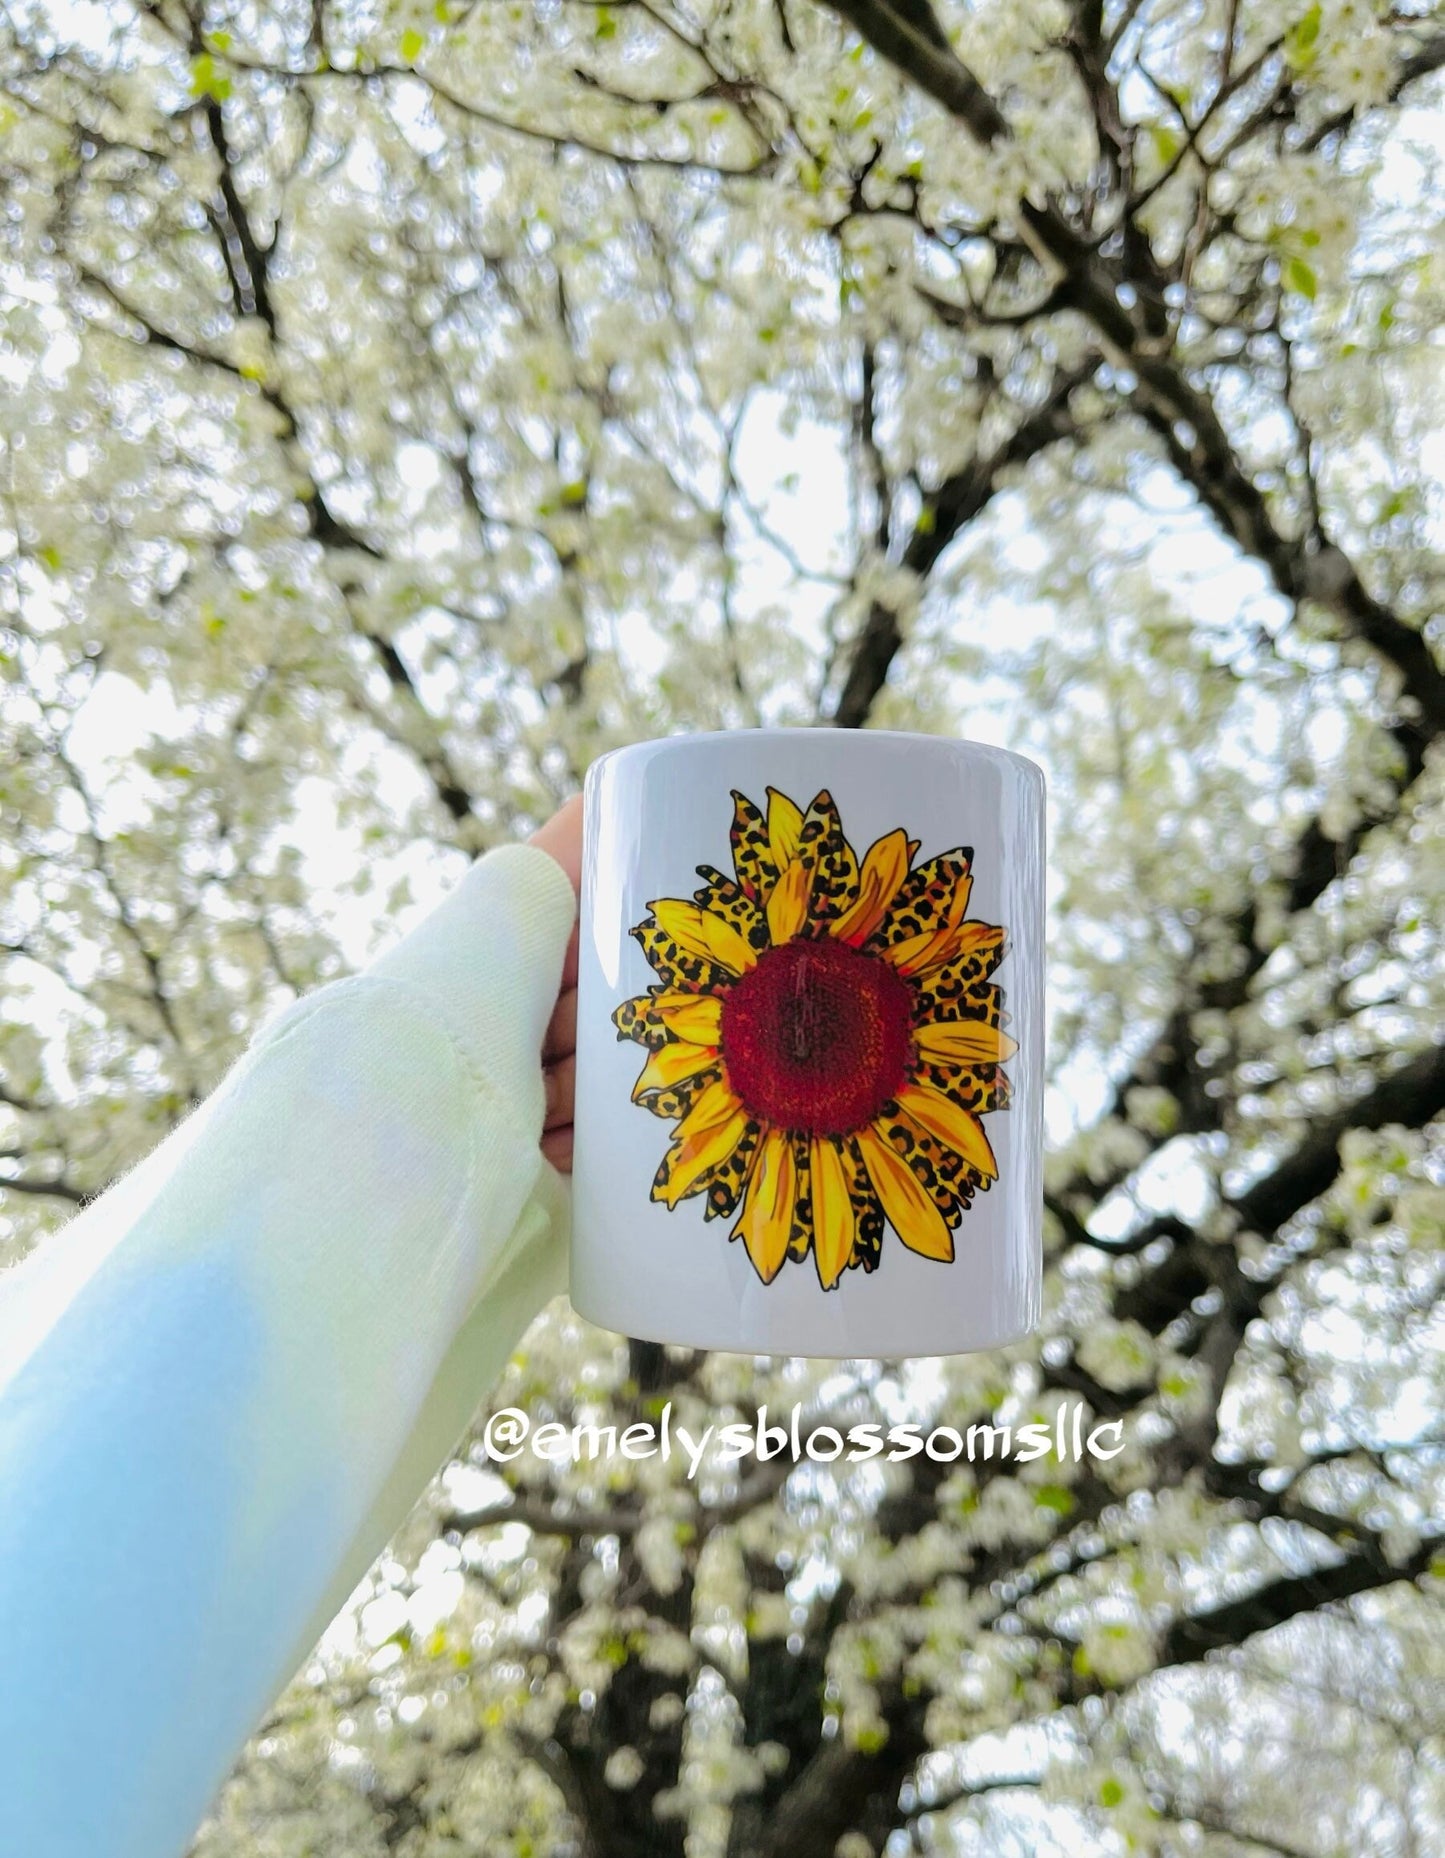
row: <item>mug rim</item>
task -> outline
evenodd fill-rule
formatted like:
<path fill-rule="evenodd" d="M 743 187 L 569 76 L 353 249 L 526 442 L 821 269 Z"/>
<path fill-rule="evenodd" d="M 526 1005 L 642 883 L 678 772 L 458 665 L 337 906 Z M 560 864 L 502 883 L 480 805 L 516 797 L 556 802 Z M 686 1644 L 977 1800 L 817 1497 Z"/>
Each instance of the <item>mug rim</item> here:
<path fill-rule="evenodd" d="M 643 757 L 701 742 L 744 738 L 754 740 L 792 740 L 802 737 L 832 737 L 853 740 L 875 740 L 966 749 L 981 756 L 1019 765 L 1046 786 L 1044 770 L 1037 762 L 1015 751 L 963 737 L 902 730 L 860 729 L 832 726 L 781 726 L 678 732 L 618 746 L 599 755 L 588 766 L 584 780 L 590 783 L 596 771 L 621 757 Z"/>

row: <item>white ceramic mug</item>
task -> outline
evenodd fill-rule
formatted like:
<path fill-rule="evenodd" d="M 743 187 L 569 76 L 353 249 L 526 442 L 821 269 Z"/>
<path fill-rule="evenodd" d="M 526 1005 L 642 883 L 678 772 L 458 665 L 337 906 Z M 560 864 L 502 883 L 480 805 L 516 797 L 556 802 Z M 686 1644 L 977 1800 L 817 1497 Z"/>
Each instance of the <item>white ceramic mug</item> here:
<path fill-rule="evenodd" d="M 714 1349 L 827 1357 L 927 1355 L 982 1349 L 1018 1339 L 1038 1323 L 1041 1269 L 1044 1006 L 1044 778 L 1034 763 L 1002 750 L 948 738 L 819 728 L 675 736 L 611 752 L 592 765 L 585 783 L 570 1297 L 580 1315 L 628 1336 Z"/>

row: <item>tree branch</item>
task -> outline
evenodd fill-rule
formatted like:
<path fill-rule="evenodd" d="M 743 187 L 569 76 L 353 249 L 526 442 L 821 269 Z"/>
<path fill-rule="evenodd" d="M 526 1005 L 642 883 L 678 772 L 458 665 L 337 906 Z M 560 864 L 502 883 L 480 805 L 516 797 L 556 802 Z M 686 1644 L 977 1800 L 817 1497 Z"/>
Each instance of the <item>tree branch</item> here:
<path fill-rule="evenodd" d="M 927 575 L 962 529 L 980 514 L 1000 488 L 1004 473 L 1022 466 L 1053 444 L 1075 436 L 1077 429 L 1069 414 L 1068 402 L 1074 390 L 1091 377 L 1098 363 L 1092 357 L 1084 364 L 1057 374 L 1042 402 L 1024 417 L 1005 441 L 987 455 L 977 456 L 927 497 L 932 520 L 917 527 L 903 552 L 901 565 L 921 578 Z M 886 681 L 903 640 L 898 614 L 883 601 L 874 601 L 852 649 L 848 669 L 832 720 L 840 727 L 862 727 Z"/>
<path fill-rule="evenodd" d="M 1158 1669 L 1170 1668 L 1199 1662 L 1212 1652 L 1235 1648 L 1251 1637 L 1326 1606 L 1403 1581 L 1413 1581 L 1427 1573 L 1445 1543 L 1445 1536 L 1430 1536 L 1404 1562 L 1393 1564 L 1382 1554 L 1373 1538 L 1367 1538 L 1356 1552 L 1346 1554 L 1338 1564 L 1267 1583 L 1239 1599 L 1176 1620 L 1163 1640 Z"/>
<path fill-rule="evenodd" d="M 901 68 L 967 126 L 986 147 L 1008 136 L 1008 124 L 996 103 L 951 48 L 927 0 L 907 0 L 906 10 L 902 5 L 891 7 L 878 0 L 826 0 L 827 4 L 897 66 Z"/>
<path fill-rule="evenodd" d="M 28 1196 L 51 1197 L 65 1200 L 78 1206 L 83 1204 L 89 1196 L 62 1177 L 46 1180 L 0 1176 L 0 1193 L 11 1192 Z"/>

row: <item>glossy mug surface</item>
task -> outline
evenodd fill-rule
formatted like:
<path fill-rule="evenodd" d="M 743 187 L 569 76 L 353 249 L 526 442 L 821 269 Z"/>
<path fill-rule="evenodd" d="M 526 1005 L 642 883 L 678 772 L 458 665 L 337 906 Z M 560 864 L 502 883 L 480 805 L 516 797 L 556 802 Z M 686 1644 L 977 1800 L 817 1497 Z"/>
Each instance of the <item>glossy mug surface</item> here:
<path fill-rule="evenodd" d="M 1041 1274 L 1045 862 L 1043 775 L 1033 763 L 1005 751 L 943 737 L 803 728 L 670 737 L 612 752 L 592 764 L 585 786 L 570 1297 L 581 1316 L 630 1336 L 715 1349 L 829 1357 L 931 1355 L 987 1348 L 1020 1338 L 1038 1322 Z"/>

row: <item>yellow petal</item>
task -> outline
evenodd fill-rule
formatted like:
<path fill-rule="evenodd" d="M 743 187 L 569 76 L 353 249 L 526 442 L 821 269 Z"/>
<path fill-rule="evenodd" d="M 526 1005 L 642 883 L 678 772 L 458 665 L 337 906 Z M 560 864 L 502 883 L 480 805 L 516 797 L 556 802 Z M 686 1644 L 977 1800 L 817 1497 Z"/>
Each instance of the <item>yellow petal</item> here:
<path fill-rule="evenodd" d="M 934 936 L 934 947 L 921 965 L 924 971 L 968 955 L 998 949 L 1005 939 L 1004 927 L 975 920 L 940 929 Z"/>
<path fill-rule="evenodd" d="M 997 1178 L 997 1163 L 980 1119 L 931 1086 L 921 1083 L 909 1083 L 896 1092 L 897 1104 L 922 1130 L 951 1149 L 987 1178 Z"/>
<path fill-rule="evenodd" d="M 795 857 L 800 837 L 803 818 L 802 810 L 787 796 L 774 788 L 770 787 L 766 789 L 768 797 L 767 823 L 770 848 L 775 862 L 780 870 Z"/>
<path fill-rule="evenodd" d="M 750 1119 L 724 1078 L 706 1084 L 674 1133 L 674 1139 L 652 1188 L 652 1198 L 663 1199 L 671 1209 L 732 1151 L 742 1137 Z"/>
<path fill-rule="evenodd" d="M 738 1099 L 724 1076 L 706 1085 L 699 1093 L 687 1113 L 674 1129 L 674 1139 L 685 1141 L 732 1118 L 741 1107 Z"/>
<path fill-rule="evenodd" d="M 972 880 L 964 880 L 950 902 L 947 918 L 942 925 L 896 942 L 880 951 L 899 973 L 906 975 L 923 972 L 961 955 L 998 946 L 1004 935 L 1003 928 L 978 921 L 961 921 L 968 902 L 967 892 Z"/>
<path fill-rule="evenodd" d="M 953 1236 L 933 1200 L 909 1166 L 873 1124 L 855 1131 L 854 1138 L 887 1219 L 901 1241 L 915 1253 L 941 1261 L 953 1260 Z"/>
<path fill-rule="evenodd" d="M 797 936 L 807 918 L 807 909 L 813 881 L 813 866 L 795 858 L 785 866 L 767 902 L 766 911 L 770 937 L 775 947 Z"/>
<path fill-rule="evenodd" d="M 905 976 L 917 972 L 927 965 L 929 955 L 937 938 L 936 931 L 926 931 L 882 947 L 880 952 L 895 970 Z"/>
<path fill-rule="evenodd" d="M 814 1259 L 822 1286 L 826 1291 L 836 1284 L 851 1256 L 856 1230 L 856 1215 L 842 1158 L 836 1143 L 825 1135 L 811 1138 L 809 1160 Z"/>
<path fill-rule="evenodd" d="M 702 916 L 704 933 L 713 952 L 712 957 L 716 965 L 735 975 L 745 973 L 756 964 L 756 952 L 747 939 L 736 926 L 712 912 L 704 910 Z"/>
<path fill-rule="evenodd" d="M 714 1045 L 704 1045 L 681 1041 L 669 1041 L 651 1052 L 643 1070 L 634 1084 L 631 1095 L 633 1102 L 638 1102 L 646 1094 L 655 1090 L 670 1089 L 719 1062 L 719 1049 Z"/>
<path fill-rule="evenodd" d="M 754 1267 L 765 1284 L 771 1282 L 784 1262 L 795 1213 L 797 1193 L 797 1174 L 791 1138 L 784 1130 L 770 1128 L 762 1136 L 755 1156 L 741 1216 L 731 1236 L 742 1238 Z"/>
<path fill-rule="evenodd" d="M 732 924 L 686 899 L 659 899 L 650 905 L 657 925 L 684 951 L 734 975 L 744 973 L 754 965 L 756 955 L 746 940 Z"/>
<path fill-rule="evenodd" d="M 669 1208 L 674 1208 L 680 1199 L 702 1182 L 703 1178 L 730 1155 L 744 1135 L 750 1119 L 740 1106 L 735 1114 L 726 1121 L 705 1130 L 675 1147 L 667 1180 L 662 1196 Z"/>
<path fill-rule="evenodd" d="M 972 877 L 964 877 L 957 882 L 947 908 L 941 928 L 956 929 L 962 924 L 966 915 L 972 887 Z"/>
<path fill-rule="evenodd" d="M 865 856 L 856 897 L 846 910 L 831 923 L 830 930 L 836 938 L 855 946 L 864 943 L 881 922 L 908 870 L 908 842 L 906 833 L 900 828 L 875 841 Z"/>
<path fill-rule="evenodd" d="M 696 1044 L 717 1044 L 720 1036 L 721 1002 L 716 995 L 701 995 L 678 992 L 663 992 L 652 1001 L 653 1012 L 677 1038 Z"/>
<path fill-rule="evenodd" d="M 683 899 L 659 899 L 649 905 L 659 928 L 685 952 L 699 959 L 710 962 L 714 958 L 703 927 L 703 913 L 696 903 Z"/>
<path fill-rule="evenodd" d="M 913 1036 L 919 1057 L 929 1062 L 948 1065 L 994 1064 L 1008 1058 L 1017 1050 L 1017 1042 L 999 1028 L 977 1019 L 965 1019 L 954 1021 L 932 1021 L 916 1028 Z"/>

